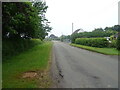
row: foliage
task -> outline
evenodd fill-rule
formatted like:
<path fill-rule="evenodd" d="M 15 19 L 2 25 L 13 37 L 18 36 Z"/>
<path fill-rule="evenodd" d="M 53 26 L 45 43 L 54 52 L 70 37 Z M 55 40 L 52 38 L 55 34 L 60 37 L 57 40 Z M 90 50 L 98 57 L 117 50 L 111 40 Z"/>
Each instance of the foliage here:
<path fill-rule="evenodd" d="M 113 30 L 113 27 L 105 27 L 104 31 L 105 30 L 106 31 Z"/>
<path fill-rule="evenodd" d="M 2 13 L 2 17 L 3 31 L 2 33 L 3 39 L 6 38 L 40 38 L 41 40 L 44 39 L 47 34 L 51 29 L 48 24 L 49 23 L 47 19 L 45 19 L 45 17 L 44 13 L 46 13 L 46 11 L 48 7 L 47 7 L 45 2 L 41 1 L 39 2 L 32 2 L 34 3 L 28 2 L 4 2 L 2 5 L 3 12 Z M 48 22 L 45 22 L 46 21 Z"/>
<path fill-rule="evenodd" d="M 52 43 L 50 42 L 44 42 L 46 43 L 36 45 L 36 46 L 20 54 L 10 58 L 5 61 L 7 62 L 3 62 L 2 67 L 3 71 L 2 73 L 3 79 L 2 84 L 3 88 L 41 88 L 39 87 L 45 88 L 49 88 L 51 83 L 50 84 L 50 80 L 47 78 L 49 78 L 46 71 L 48 67 L 48 63 L 50 59 L 48 58 L 50 58 L 50 54 L 52 47 Z M 29 71 L 34 71 L 38 73 L 38 75 L 44 72 L 46 72 L 45 76 L 39 80 L 40 76 L 39 77 L 29 78 L 22 78 L 23 73 L 27 72 Z"/>
<path fill-rule="evenodd" d="M 45 14 L 47 10 L 48 6 L 46 6 L 46 3 L 42 1 L 40 2 L 35 1 L 33 5 L 37 10 L 37 11 L 39 18 L 39 22 L 40 20 L 39 25 L 40 23 L 39 29 L 40 29 L 38 33 L 39 38 L 44 39 L 46 35 L 47 37 L 48 33 L 46 32 L 50 32 L 52 29 L 49 25 L 50 22 L 46 19 Z"/>
<path fill-rule="evenodd" d="M 75 39 L 78 38 L 89 38 L 102 37 L 111 37 L 109 36 L 114 35 L 119 31 L 117 30 L 116 25 L 112 27 L 107 27 L 104 29 L 100 28 L 96 28 L 96 29 L 90 32 L 86 32 L 74 33 L 71 35 L 71 39 L 72 43 L 75 43 Z M 120 26 L 118 25 L 117 25 L 118 28 Z"/>
<path fill-rule="evenodd" d="M 71 40 L 71 36 L 69 35 L 62 35 L 59 37 L 62 42 L 66 40 L 70 41 Z"/>
<path fill-rule="evenodd" d="M 75 43 L 75 39 L 78 38 L 80 38 L 79 34 L 80 35 L 79 33 L 75 33 L 71 35 L 71 42 L 74 43 Z"/>
<path fill-rule="evenodd" d="M 110 41 L 114 40 L 114 35 L 111 35 L 110 37 Z"/>
<path fill-rule="evenodd" d="M 108 45 L 108 41 L 104 38 L 77 38 L 75 41 L 76 44 L 86 45 L 87 46 L 98 47 L 102 48 L 103 47 L 107 47 Z"/>
<path fill-rule="evenodd" d="M 95 52 L 96 52 L 107 55 L 118 55 L 119 54 L 117 49 L 113 48 L 100 48 L 87 46 L 75 44 L 70 44 L 73 46 L 84 49 L 89 50 Z"/>
<path fill-rule="evenodd" d="M 109 43 L 109 47 L 112 48 L 116 48 L 117 40 L 111 40 L 111 43 Z"/>
<path fill-rule="evenodd" d="M 120 25 L 115 25 L 113 28 L 113 30 L 118 31 L 116 32 L 120 32 Z"/>
<path fill-rule="evenodd" d="M 14 56 L 22 52 L 35 46 L 35 45 L 42 44 L 42 41 L 39 39 L 30 39 L 32 40 L 26 39 L 19 39 L 18 41 L 18 39 L 15 41 L 11 39 L 12 40 L 7 39 L 3 41 L 2 44 L 3 44 L 2 47 L 3 45 L 2 50 L 2 55 L 3 61 L 6 60 L 6 59 L 12 57 L 10 56 Z"/>
<path fill-rule="evenodd" d="M 2 26 L 3 30 L 2 31 L 3 47 L 2 52 L 3 50 L 3 60 L 7 58 L 15 55 L 28 49 L 33 47 L 33 46 L 37 45 L 38 41 L 40 44 L 42 39 L 43 40 L 47 34 L 51 29 L 51 27 L 49 25 L 50 22 L 45 18 L 45 14 L 48 7 L 45 2 L 42 1 L 38 2 L 34 1 L 33 3 L 31 2 L 3 2 L 2 5 Z M 33 38 L 37 38 L 40 39 L 39 41 L 33 40 Z"/>
<path fill-rule="evenodd" d="M 115 31 L 103 31 L 101 32 L 95 31 L 91 32 L 84 32 L 72 34 L 71 37 L 72 43 L 74 43 L 76 38 L 89 38 L 102 37 L 108 37 L 116 33 Z"/>
<path fill-rule="evenodd" d="M 119 51 L 120 49 L 120 33 L 118 33 L 117 44 L 117 46 L 116 46 Z"/>

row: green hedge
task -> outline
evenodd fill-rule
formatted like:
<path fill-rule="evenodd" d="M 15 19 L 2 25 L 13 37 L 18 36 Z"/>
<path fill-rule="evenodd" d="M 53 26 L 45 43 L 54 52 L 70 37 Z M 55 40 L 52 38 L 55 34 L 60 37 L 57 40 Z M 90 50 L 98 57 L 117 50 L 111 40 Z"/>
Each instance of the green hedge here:
<path fill-rule="evenodd" d="M 19 54 L 19 53 L 31 48 L 32 47 L 38 44 L 41 44 L 43 42 L 39 39 L 30 39 L 32 40 L 28 39 L 16 39 L 12 40 L 8 39 L 4 39 L 2 42 L 2 58 L 3 60 L 7 59 L 12 56 L 14 56 L 18 54 Z"/>
<path fill-rule="evenodd" d="M 117 40 L 111 40 L 111 43 L 109 43 L 109 47 L 112 48 L 116 48 L 117 46 Z"/>
<path fill-rule="evenodd" d="M 120 34 L 119 32 L 116 44 L 117 49 L 120 51 Z"/>
<path fill-rule="evenodd" d="M 103 48 L 104 47 L 108 47 L 109 42 L 104 38 L 77 38 L 75 41 L 76 44 L 86 45 L 87 46 L 98 47 Z"/>

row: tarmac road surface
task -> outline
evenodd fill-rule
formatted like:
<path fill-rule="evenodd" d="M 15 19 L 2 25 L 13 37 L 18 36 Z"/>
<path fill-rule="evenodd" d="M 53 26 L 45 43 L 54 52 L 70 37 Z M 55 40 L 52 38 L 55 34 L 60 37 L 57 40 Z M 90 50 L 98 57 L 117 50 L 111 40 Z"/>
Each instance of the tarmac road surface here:
<path fill-rule="evenodd" d="M 54 42 L 53 49 L 53 57 L 52 68 L 52 72 L 53 78 L 56 84 L 56 87 L 61 88 L 118 88 L 118 60 L 117 56 L 113 56 L 105 55 L 89 51 L 78 48 L 71 46 L 68 44 L 56 41 L 52 41 Z"/>

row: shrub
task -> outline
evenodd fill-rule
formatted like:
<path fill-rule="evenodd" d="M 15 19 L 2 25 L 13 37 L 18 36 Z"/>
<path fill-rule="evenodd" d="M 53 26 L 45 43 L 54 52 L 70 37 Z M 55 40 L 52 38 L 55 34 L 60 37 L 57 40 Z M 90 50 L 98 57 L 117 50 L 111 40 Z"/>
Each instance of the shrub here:
<path fill-rule="evenodd" d="M 110 44 L 109 42 L 109 47 L 112 48 L 116 48 L 116 45 L 117 41 L 116 40 L 112 40 Z"/>
<path fill-rule="evenodd" d="M 103 47 L 107 47 L 109 42 L 104 38 L 77 38 L 75 41 L 76 44 L 86 45 L 87 46 L 98 47 L 102 48 Z"/>
<path fill-rule="evenodd" d="M 71 35 L 71 42 L 74 43 L 75 43 L 75 39 L 79 37 L 79 33 L 75 33 Z"/>
<path fill-rule="evenodd" d="M 116 46 L 119 51 L 120 49 L 120 34 L 118 34 L 118 36 Z"/>
<path fill-rule="evenodd" d="M 30 39 L 32 40 L 26 39 L 15 39 L 17 40 L 4 39 L 2 42 L 2 59 L 4 60 L 12 56 L 14 56 L 18 54 L 19 54 L 19 53 L 31 48 L 32 47 L 33 47 L 38 44 L 41 44 L 43 42 L 39 39 Z"/>

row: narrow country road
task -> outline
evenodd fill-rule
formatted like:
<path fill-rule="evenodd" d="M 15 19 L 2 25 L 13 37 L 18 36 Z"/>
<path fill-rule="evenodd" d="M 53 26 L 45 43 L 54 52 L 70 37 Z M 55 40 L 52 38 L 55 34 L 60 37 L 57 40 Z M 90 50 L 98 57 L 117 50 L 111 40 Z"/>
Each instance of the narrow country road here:
<path fill-rule="evenodd" d="M 104 55 L 89 51 L 81 49 L 74 47 L 71 46 L 65 43 L 60 42 L 56 41 L 52 41 L 54 42 L 53 51 L 53 58 L 52 69 L 53 77 L 55 81 L 57 84 L 56 86 L 59 88 L 117 88 L 118 86 L 118 61 L 117 56 L 112 56 Z"/>

